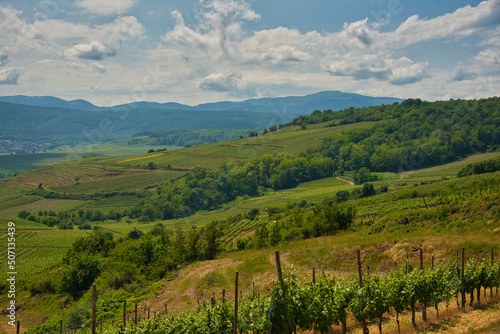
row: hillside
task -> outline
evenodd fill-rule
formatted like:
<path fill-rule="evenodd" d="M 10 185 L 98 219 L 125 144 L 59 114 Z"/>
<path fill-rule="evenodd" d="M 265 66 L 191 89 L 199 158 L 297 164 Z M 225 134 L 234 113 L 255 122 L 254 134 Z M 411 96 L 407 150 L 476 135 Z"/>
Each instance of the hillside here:
<path fill-rule="evenodd" d="M 84 258 L 101 271 L 89 281 L 97 281 L 101 303 L 116 305 L 100 312 L 99 319 L 119 319 L 122 299 L 144 302 L 158 312 L 167 304 L 174 314 L 193 308 L 224 288 L 230 291 L 235 271 L 240 271 L 243 293 L 250 294 L 252 281 L 256 283 L 257 291 L 265 295 L 275 274 L 273 250 L 282 251 L 285 271 L 294 270 L 301 279 L 308 277 L 313 266 L 330 276 L 346 276 L 355 271 L 355 251 L 361 248 L 363 261 L 374 272 L 388 273 L 395 263 L 402 264 L 409 252 L 411 262 L 416 263 L 419 249 L 424 248 L 426 263 L 434 256 L 437 263 L 446 264 L 455 259 L 455 252 L 464 246 L 469 258 L 480 258 L 492 248 L 498 254 L 500 224 L 498 196 L 500 177 L 494 162 L 499 157 L 497 140 L 498 118 L 497 98 L 475 101 L 447 101 L 432 103 L 410 100 L 389 106 L 316 112 L 306 117 L 299 117 L 280 129 L 274 128 L 249 138 L 123 157 L 89 157 L 31 171 L 0 181 L 0 216 L 3 222 L 14 221 L 19 228 L 19 267 L 22 275 L 36 274 L 36 281 L 24 276 L 22 298 L 26 303 L 22 313 L 24 318 L 33 318 L 27 327 L 46 321 L 35 318 L 42 312 L 34 302 L 35 298 L 59 316 L 48 319 L 57 325 L 60 319 L 69 324 L 88 324 L 88 315 L 80 310 L 88 306 L 89 293 L 75 298 L 79 301 L 67 306 L 54 300 L 89 289 L 88 281 L 78 285 L 68 285 L 64 278 Z M 420 160 L 403 147 L 425 147 Z M 462 133 L 463 147 L 452 144 L 457 127 Z M 85 248 L 94 237 L 106 248 Z M 71 247 L 71 241 L 83 236 L 87 239 Z M 97 230 L 91 235 L 76 226 Z M 62 265 L 61 260 L 67 251 L 73 252 Z M 432 330 L 427 323 L 418 323 L 419 328 Z M 387 160 L 375 159 L 382 151 Z M 463 169 L 466 176 L 457 178 Z"/>
<path fill-rule="evenodd" d="M 142 101 L 113 106 L 108 109 L 153 109 L 176 110 L 229 111 L 252 111 L 256 112 L 306 114 L 316 109 L 321 110 L 328 109 L 339 110 L 350 107 L 364 107 L 385 104 L 390 104 L 394 102 L 401 102 L 401 99 L 389 97 L 373 97 L 350 93 L 345 93 L 338 91 L 326 91 L 304 96 L 296 96 L 272 98 L 265 98 L 253 99 L 236 102 L 227 101 L 221 102 L 200 104 L 195 106 L 190 106 L 174 102 L 163 103 Z M 108 108 L 96 106 L 89 102 L 84 100 L 76 100 L 68 101 L 54 97 L 46 96 L 27 96 L 20 95 L 16 96 L 0 96 L 0 102 L 5 102 L 31 106 L 64 108 L 68 109 L 87 110 L 102 110 Z"/>
<path fill-rule="evenodd" d="M 192 107 L 176 103 L 137 102 L 105 108 L 96 106 L 86 101 L 81 100 L 67 101 L 53 97 L 6 96 L 0 98 L 0 116 L 3 121 L 3 129 L 0 139 L 0 151 L 23 153 L 52 149 L 64 145 L 71 145 L 75 147 L 91 144 L 96 145 L 114 140 L 133 136 L 139 132 L 175 129 L 234 129 L 239 128 L 247 130 L 238 134 L 247 134 L 254 129 L 261 129 L 291 121 L 298 114 L 307 114 L 316 109 L 332 108 L 336 110 L 351 106 L 369 106 L 395 102 L 401 100 L 392 98 L 378 98 L 339 92 L 323 92 L 311 95 L 279 98 L 256 99 L 239 102 L 225 102 L 205 104 Z M 200 135 L 196 143 L 228 140 L 225 131 L 220 131 L 219 135 L 212 133 L 209 141 Z M 194 141 L 184 140 L 179 146 L 192 145 Z"/>
<path fill-rule="evenodd" d="M 172 129 L 212 129 L 235 128 L 264 128 L 275 122 L 276 118 L 273 114 L 232 111 L 215 111 L 211 112 L 197 111 L 150 109 L 84 111 L 70 109 L 29 106 L 0 102 L 0 117 L 4 120 L 3 129 L 0 140 L 30 141 L 37 143 L 45 143 L 48 148 L 64 145 L 70 145 L 77 146 L 101 143 L 121 138 L 130 137 L 137 133 L 142 131 Z M 281 114 L 281 118 L 285 123 L 294 117 L 290 114 Z"/>

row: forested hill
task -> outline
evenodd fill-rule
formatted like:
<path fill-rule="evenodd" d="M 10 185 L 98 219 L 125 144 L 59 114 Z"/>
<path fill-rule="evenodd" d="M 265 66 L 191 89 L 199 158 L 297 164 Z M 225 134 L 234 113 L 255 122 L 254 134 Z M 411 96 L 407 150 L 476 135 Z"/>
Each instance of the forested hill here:
<path fill-rule="evenodd" d="M 328 91 L 304 96 L 294 96 L 279 98 L 270 98 L 254 99 L 237 102 L 224 102 L 201 104 L 193 107 L 176 103 L 137 102 L 106 108 L 96 106 L 84 100 L 67 101 L 53 97 L 34 97 L 22 96 L 0 97 L 0 119 L 2 119 L 2 131 L 0 135 L 0 141 L 5 140 L 28 141 L 44 145 L 47 150 L 63 145 L 75 145 L 88 142 L 99 143 L 132 136 L 138 132 L 168 130 L 193 129 L 226 129 L 243 128 L 248 129 L 263 128 L 288 122 L 298 115 L 307 114 L 316 109 L 332 108 L 337 110 L 350 106 L 362 107 L 395 102 L 401 99 L 386 97 L 372 97 L 334 91 Z M 168 139 L 169 142 L 176 142 L 181 145 L 201 143 L 206 136 L 200 135 L 194 139 L 178 141 Z M 228 131 L 220 131 L 221 135 L 206 141 L 222 141 L 231 137 Z"/>
<path fill-rule="evenodd" d="M 188 176 L 185 187 L 179 188 L 167 187 L 143 201 L 144 206 L 138 208 L 133 214 L 138 216 L 147 212 L 146 216 L 151 219 L 159 218 L 168 219 L 190 215 L 200 208 L 212 209 L 241 195 L 257 195 L 260 188 L 283 189 L 291 188 L 301 183 L 324 178 L 349 172 L 358 183 L 375 179 L 369 172 L 402 172 L 453 161 L 476 152 L 497 151 L 500 147 L 500 98 L 490 98 L 481 100 L 456 100 L 436 102 L 424 102 L 418 99 L 411 99 L 389 105 L 365 108 L 351 108 L 336 112 L 330 110 L 313 112 L 310 116 L 302 116 L 295 119 L 289 126 L 300 125 L 299 129 L 306 130 L 309 124 L 324 122 L 326 127 L 334 127 L 349 123 L 360 123 L 360 126 L 345 130 L 337 134 L 323 137 L 319 147 L 302 152 L 298 157 L 283 153 L 262 156 L 237 162 L 228 162 L 219 172 L 200 167 L 195 168 L 194 173 Z M 367 122 L 373 122 L 371 127 L 366 127 Z"/>
<path fill-rule="evenodd" d="M 297 118 L 282 131 L 289 136 L 302 130 L 307 137 L 316 136 L 318 145 L 311 145 L 297 156 L 283 152 L 255 156 L 238 160 L 229 159 L 219 171 L 197 165 L 179 185 L 164 184 L 158 187 L 156 192 L 146 192 L 139 205 L 121 214 L 147 221 L 158 219 L 169 219 L 189 216 L 200 210 L 214 209 L 242 195 L 257 196 L 267 189 L 278 190 L 292 188 L 302 183 L 338 175 L 351 175 L 356 182 L 362 183 L 376 179 L 372 172 L 402 172 L 453 161 L 477 152 L 495 151 L 500 148 L 500 98 L 491 98 L 477 101 L 464 101 L 424 102 L 420 100 L 407 100 L 399 104 L 358 109 L 350 108 L 336 113 L 330 110 L 313 112 L 310 116 Z M 272 146 L 280 143 L 281 132 L 273 125 L 266 134 L 259 134 L 261 142 Z M 36 189 L 30 194 L 50 198 L 69 198 L 67 194 L 60 194 Z M 331 134 L 316 135 L 318 130 L 332 128 Z M 228 150 L 239 145 L 249 145 L 249 141 L 244 141 L 227 146 Z M 321 121 L 314 128 L 309 131 L 308 126 Z M 298 136 L 295 143 L 306 138 Z M 217 145 L 218 151 L 223 146 Z"/>
<path fill-rule="evenodd" d="M 495 97 L 481 100 L 458 100 L 427 102 L 417 99 L 409 99 L 399 104 L 362 108 L 350 108 L 335 112 L 331 110 L 315 111 L 309 116 L 299 116 L 291 124 L 307 128 L 308 124 L 330 122 L 330 126 L 342 124 L 376 121 L 375 125 L 369 129 L 354 129 L 337 136 L 324 138 L 321 146 L 318 150 L 324 156 L 334 159 L 338 170 L 356 170 L 363 167 L 382 172 L 386 171 L 399 172 L 452 161 L 475 152 L 497 151 L 500 147 L 500 98 Z"/>

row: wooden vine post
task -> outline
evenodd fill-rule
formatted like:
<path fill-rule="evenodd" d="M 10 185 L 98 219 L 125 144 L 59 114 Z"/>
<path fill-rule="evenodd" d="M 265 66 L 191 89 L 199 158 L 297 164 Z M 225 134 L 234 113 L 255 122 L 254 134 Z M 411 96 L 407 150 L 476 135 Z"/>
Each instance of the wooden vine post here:
<path fill-rule="evenodd" d="M 134 321 L 136 327 L 137 326 L 138 316 L 138 306 L 136 301 L 135 306 L 135 317 Z"/>
<path fill-rule="evenodd" d="M 465 292 L 465 280 L 464 276 L 465 260 L 465 250 L 466 249 L 462 248 L 461 271 L 461 300 L 462 308 L 465 308 L 466 299 Z"/>
<path fill-rule="evenodd" d="M 357 250 L 357 260 L 358 268 L 359 284 L 359 288 L 362 289 L 363 287 L 362 274 L 361 263 L 360 254 L 360 250 Z M 369 334 L 368 329 L 366 324 L 366 320 L 363 316 L 362 325 L 363 334 Z M 364 309 L 364 302 L 362 302 L 362 309 Z"/>
<path fill-rule="evenodd" d="M 93 290 L 92 299 L 92 334 L 96 334 L 96 321 L 97 313 L 96 315 L 97 310 L 96 308 L 97 298 L 97 294 L 96 285 L 95 282 L 92 286 L 92 292 Z"/>
<path fill-rule="evenodd" d="M 126 299 L 124 299 L 123 310 L 123 325 L 125 329 L 126 326 L 127 316 Z"/>
<path fill-rule="evenodd" d="M 238 334 L 238 277 L 239 273 L 237 271 L 235 274 L 235 297 L 234 316 L 234 334 Z"/>
<path fill-rule="evenodd" d="M 276 250 L 275 252 L 275 256 L 277 273 L 280 284 L 284 285 L 283 284 L 283 278 L 281 264 L 279 251 Z M 286 333 L 288 333 L 290 332 L 288 328 L 282 329 L 278 329 L 272 328 L 270 331 L 270 333 L 279 333 L 275 330 L 285 330 L 282 332 Z M 283 299 L 286 299 L 286 297 L 287 296 L 283 295 Z"/>
<path fill-rule="evenodd" d="M 279 281 L 282 282 L 283 278 L 282 275 L 282 271 L 281 267 L 279 251 L 275 251 L 275 255 L 276 263 L 277 273 Z"/>
<path fill-rule="evenodd" d="M 425 301 L 424 300 L 424 304 L 422 308 L 422 317 L 424 321 L 427 321 L 427 314 L 426 310 L 427 306 L 427 302 Z M 423 250 L 424 249 L 420 248 L 420 255 L 419 253 L 420 259 L 420 271 L 422 271 L 424 270 L 423 263 Z"/>
<path fill-rule="evenodd" d="M 491 266 L 495 265 L 494 264 L 494 249 L 492 246 L 491 251 Z M 491 286 L 490 289 L 490 299 L 492 299 L 493 295 L 493 286 Z"/>

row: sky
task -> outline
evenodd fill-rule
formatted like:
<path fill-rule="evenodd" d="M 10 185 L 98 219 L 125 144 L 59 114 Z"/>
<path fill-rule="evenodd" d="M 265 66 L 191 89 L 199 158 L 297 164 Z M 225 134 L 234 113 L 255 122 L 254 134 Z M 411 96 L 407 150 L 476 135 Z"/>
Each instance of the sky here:
<path fill-rule="evenodd" d="M 500 92 L 500 0 L 473 1 L 454 0 L 128 0 L 0 0 L 0 95 L 54 96 L 68 100 L 84 99 L 102 107 L 137 101 L 176 102 L 192 105 L 208 102 L 311 94 L 320 91 L 335 90 L 366 95 L 424 99 L 429 101 L 462 98 L 468 99 L 498 96 Z"/>

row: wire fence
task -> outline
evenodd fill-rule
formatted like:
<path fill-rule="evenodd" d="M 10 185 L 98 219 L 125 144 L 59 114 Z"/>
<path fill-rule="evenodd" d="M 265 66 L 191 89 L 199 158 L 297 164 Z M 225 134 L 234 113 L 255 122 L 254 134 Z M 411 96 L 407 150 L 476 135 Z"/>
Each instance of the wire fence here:
<path fill-rule="evenodd" d="M 93 285 L 92 318 L 76 324 L 70 322 L 66 325 L 59 314 L 59 323 L 55 323 L 43 329 L 43 333 L 73 333 L 77 334 L 102 332 L 104 330 L 122 328 L 133 326 L 144 326 L 147 322 L 160 317 L 167 319 L 177 317 L 182 317 L 183 313 L 177 315 L 168 313 L 166 302 L 162 311 L 158 309 L 152 313 L 149 305 L 143 302 L 144 298 L 121 299 L 112 301 L 106 300 L 99 304 L 98 297 L 103 295 L 104 290 L 98 291 Z M 267 307 L 260 310 L 260 323 L 237 323 L 237 317 L 238 307 L 249 301 L 260 300 L 260 294 L 255 293 L 254 283 L 251 291 L 244 300 L 242 292 L 236 289 L 234 299 L 235 303 L 234 310 L 235 314 L 232 327 L 221 330 L 216 333 L 246 332 L 250 329 L 258 327 L 264 327 L 264 323 L 270 323 L 276 306 L 274 301 Z M 465 262 L 462 254 L 461 277 L 452 277 L 450 281 L 453 296 L 457 298 L 457 306 L 460 306 L 458 296 L 462 293 L 462 308 L 465 304 L 465 292 L 464 282 L 474 279 L 464 271 Z M 376 275 L 383 276 L 392 273 L 375 273 L 371 274 L 361 272 L 361 262 L 358 255 L 358 266 L 360 283 L 358 293 L 363 290 L 362 280 Z M 214 294 L 211 298 L 198 305 L 194 312 L 199 312 L 205 308 L 214 308 L 216 302 Z M 81 291 L 68 294 L 48 294 L 36 295 L 40 298 L 48 298 L 64 296 L 82 296 L 90 291 Z M 278 280 L 275 284 L 287 284 L 282 276 L 278 251 L 276 257 L 278 276 Z M 40 321 L 45 316 L 36 316 L 32 317 L 23 317 L 20 321 L 31 323 Z M 326 306 L 309 307 L 308 311 L 318 313 L 325 311 Z M 399 295 L 407 293 L 417 295 L 423 290 L 418 288 L 408 291 L 400 291 Z M 223 289 L 222 300 L 218 302 L 229 303 L 231 299 Z M 106 312 L 116 314 L 123 306 L 123 315 L 119 317 L 114 315 L 105 316 Z M 41 326 L 35 326 L 32 330 L 28 330 L 28 333 L 41 333 Z M 420 271 L 423 271 L 422 249 L 420 251 Z M 299 324 L 293 319 L 289 319 L 292 327 L 296 328 Z M 312 283 L 316 284 L 316 272 L 313 267 Z M 496 291 L 498 295 L 498 283 L 500 279 L 500 271 L 495 278 L 497 284 Z M 405 264 L 406 272 L 414 270 L 411 265 Z M 393 298 L 394 294 L 384 294 L 383 298 L 388 299 Z M 151 284 L 133 285 L 137 288 L 151 286 Z M 368 304 L 375 299 L 367 298 L 361 301 Z M 323 272 L 323 277 L 319 277 L 318 283 L 321 279 L 330 279 Z M 441 302 L 443 299 L 437 298 L 428 302 Z M 297 314 L 303 310 L 295 308 L 293 312 Z M 336 284 L 347 280 L 340 277 Z M 490 259 L 493 267 L 493 248 Z M 242 301 L 238 301 L 238 294 L 241 294 Z M 434 258 L 432 258 L 432 270 L 434 270 Z M 491 285 L 490 298 L 492 297 L 493 287 Z M 331 279 L 335 286 L 335 275 Z M 451 262 L 457 263 L 458 259 L 457 253 L 457 259 Z M 226 322 L 230 321 L 226 316 Z M 456 271 L 456 275 L 461 274 Z M 235 285 L 238 286 L 238 280 Z"/>

